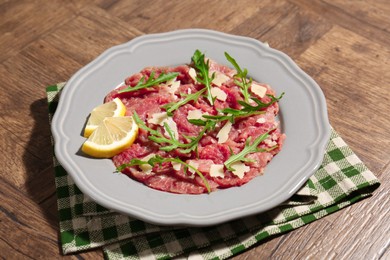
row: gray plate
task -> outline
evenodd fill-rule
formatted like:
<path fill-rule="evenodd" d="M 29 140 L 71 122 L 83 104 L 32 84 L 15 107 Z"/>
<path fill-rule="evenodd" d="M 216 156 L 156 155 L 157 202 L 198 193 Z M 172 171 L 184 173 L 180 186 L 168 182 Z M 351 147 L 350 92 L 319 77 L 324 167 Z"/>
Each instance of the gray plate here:
<path fill-rule="evenodd" d="M 320 87 L 285 54 L 273 49 L 254 39 L 200 29 L 189 29 L 165 33 L 141 36 L 127 43 L 110 48 L 89 64 L 80 70 L 70 79 L 61 95 L 59 104 L 53 120 L 52 127 L 55 143 L 55 153 L 59 161 L 81 190 L 99 204 L 115 211 L 152 223 L 163 225 L 207 226 L 265 211 L 278 205 L 291 197 L 319 167 L 330 132 L 325 99 Z M 82 156 L 79 151 L 84 139 L 81 134 L 82 129 L 91 110 L 102 103 L 106 94 L 121 83 L 127 77 L 147 66 L 163 66 L 189 63 L 192 55 L 197 48 L 209 57 L 225 65 L 229 65 L 224 56 L 224 50 L 233 56 L 242 67 L 247 68 L 254 80 L 270 84 L 278 94 L 286 92 L 280 103 L 282 130 L 288 135 L 283 148 L 267 167 L 263 176 L 257 177 L 245 185 L 202 195 L 177 195 L 151 189 L 121 174 L 116 173 L 113 163 L 108 159 L 93 159 Z"/>

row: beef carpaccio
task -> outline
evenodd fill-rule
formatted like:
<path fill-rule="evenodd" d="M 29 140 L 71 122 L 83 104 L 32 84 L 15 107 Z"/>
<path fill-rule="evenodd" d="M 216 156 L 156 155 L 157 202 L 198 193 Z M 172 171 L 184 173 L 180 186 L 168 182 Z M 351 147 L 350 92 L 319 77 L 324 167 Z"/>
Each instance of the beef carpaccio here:
<path fill-rule="evenodd" d="M 151 188 L 172 193 L 191 194 L 200 194 L 242 185 L 263 173 L 267 164 L 281 150 L 285 136 L 281 131 L 277 117 L 279 110 L 278 99 L 272 88 L 268 85 L 245 79 L 240 68 L 233 69 L 206 58 L 198 53 L 198 61 L 175 67 L 148 67 L 126 79 L 123 85 L 109 93 L 105 99 L 105 103 L 119 97 L 127 108 L 126 114 L 137 118 L 140 129 L 136 140 L 131 147 L 112 158 L 115 165 L 125 174 Z M 162 79 L 153 84 L 152 79 Z M 150 80 L 152 84 L 145 86 Z M 141 83 L 146 83 L 141 89 Z"/>

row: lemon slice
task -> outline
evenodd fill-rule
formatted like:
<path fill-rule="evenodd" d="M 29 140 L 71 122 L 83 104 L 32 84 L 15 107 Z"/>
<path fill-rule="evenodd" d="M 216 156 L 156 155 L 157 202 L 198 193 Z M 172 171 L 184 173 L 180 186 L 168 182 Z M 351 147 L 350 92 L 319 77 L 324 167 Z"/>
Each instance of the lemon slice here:
<path fill-rule="evenodd" d="M 132 145 L 134 141 L 138 135 L 138 126 L 131 116 L 124 116 L 122 117 L 106 117 L 98 126 L 84 143 L 81 148 L 83 152 L 91 156 L 98 158 L 109 158 L 121 152 Z"/>
<path fill-rule="evenodd" d="M 84 137 L 89 137 L 92 133 L 98 126 L 103 120 L 104 118 L 109 117 L 113 117 L 124 116 L 126 112 L 126 108 L 122 102 L 119 98 L 115 98 L 115 99 L 109 102 L 103 104 L 93 109 L 88 120 L 86 125 L 84 129 Z"/>

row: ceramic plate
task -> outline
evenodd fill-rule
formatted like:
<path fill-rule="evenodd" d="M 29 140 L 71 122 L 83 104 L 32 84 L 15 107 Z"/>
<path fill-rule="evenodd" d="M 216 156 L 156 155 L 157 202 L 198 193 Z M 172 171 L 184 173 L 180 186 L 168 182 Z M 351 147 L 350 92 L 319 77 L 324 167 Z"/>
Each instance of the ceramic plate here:
<path fill-rule="evenodd" d="M 262 212 L 274 207 L 290 198 L 320 166 L 330 132 L 325 99 L 320 87 L 286 55 L 254 39 L 201 29 L 189 29 L 157 34 L 146 35 L 134 39 L 127 43 L 110 48 L 89 64 L 77 72 L 68 82 L 61 95 L 58 107 L 53 119 L 52 128 L 55 141 L 55 154 L 59 161 L 75 182 L 82 192 L 104 207 L 154 224 L 171 225 L 207 226 Z M 266 169 L 264 175 L 257 177 L 245 185 L 202 195 L 186 195 L 172 194 L 151 189 L 122 174 L 115 173 L 115 168 L 110 159 L 93 159 L 83 156 L 80 152 L 80 147 L 85 140 L 82 136 L 82 129 L 91 110 L 102 103 L 106 94 L 121 83 L 127 77 L 148 66 L 171 66 L 189 63 L 192 55 L 197 48 L 213 59 L 222 64 L 229 65 L 224 56 L 224 50 L 235 58 L 240 66 L 248 69 L 250 76 L 256 81 L 270 84 L 277 94 L 286 92 L 280 103 L 280 118 L 282 129 L 287 136 L 283 149 L 271 162 Z"/>

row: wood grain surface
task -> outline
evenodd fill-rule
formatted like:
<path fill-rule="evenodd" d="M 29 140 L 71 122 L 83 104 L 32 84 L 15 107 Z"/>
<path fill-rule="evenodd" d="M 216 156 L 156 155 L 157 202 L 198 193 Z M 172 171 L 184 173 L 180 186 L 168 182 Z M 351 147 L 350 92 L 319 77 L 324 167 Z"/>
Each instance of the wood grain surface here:
<path fill-rule="evenodd" d="M 50 84 L 65 81 L 73 74 L 109 47 L 126 42 L 140 35 L 186 28 L 205 28 L 254 38 L 263 41 L 291 56 L 299 66 L 318 82 L 326 97 L 331 124 L 363 162 L 369 167 L 380 180 L 382 184 L 371 197 L 297 230 L 270 239 L 233 258 L 236 259 L 390 259 L 390 201 L 389 196 L 390 176 L 390 0 L 272 0 L 214 1 L 198 0 L 144 1 L 108 0 L 76 1 L 0 0 L 0 79 L 1 95 L 0 125 L 1 175 L 0 255 L 4 259 L 102 259 L 102 250 L 94 250 L 63 257 L 59 244 L 56 199 L 52 163 L 51 134 L 48 120 L 45 87 Z"/>

